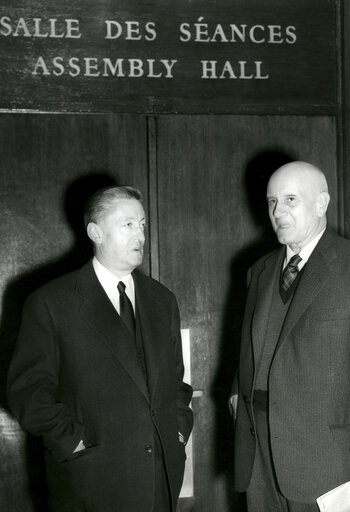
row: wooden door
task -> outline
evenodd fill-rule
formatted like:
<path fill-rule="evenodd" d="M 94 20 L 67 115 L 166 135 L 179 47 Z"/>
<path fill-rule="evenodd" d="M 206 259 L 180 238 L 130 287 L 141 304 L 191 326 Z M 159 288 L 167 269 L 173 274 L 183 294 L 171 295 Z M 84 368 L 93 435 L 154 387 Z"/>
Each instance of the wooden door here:
<path fill-rule="evenodd" d="M 40 440 L 30 436 L 25 436 L 8 410 L 5 393 L 5 385 L 8 362 L 13 349 L 23 301 L 28 294 L 45 282 L 78 267 L 91 257 L 91 247 L 85 236 L 82 221 L 82 209 L 87 197 L 98 188 L 112 184 L 128 184 L 140 188 L 144 196 L 145 209 L 148 210 L 147 149 L 147 123 L 144 117 L 128 115 L 122 116 L 74 115 L 43 115 L 1 114 L 0 119 L 1 167 L 0 179 L 1 211 L 0 236 L 1 240 L 0 255 L 1 338 L 0 345 L 0 424 L 1 430 L 0 509 L 5 512 L 41 512 L 45 510 L 45 481 Z M 145 252 L 144 270 L 149 273 L 148 247 Z"/>
<path fill-rule="evenodd" d="M 331 117 L 273 116 L 188 116 L 165 115 L 155 118 L 133 115 L 88 115 L 0 114 L 1 163 L 0 183 L 1 203 L 1 246 L 0 253 L 1 341 L 0 424 L 2 429 L 1 446 L 1 482 L 0 509 L 15 512 L 42 512 L 45 508 L 44 476 L 39 442 L 24 434 L 8 412 L 5 395 L 6 369 L 17 331 L 21 307 L 25 296 L 44 282 L 79 266 L 91 256 L 91 250 L 80 228 L 80 212 L 85 199 L 95 188 L 112 183 L 134 185 L 143 192 L 150 221 L 149 243 L 145 253 L 144 272 L 152 274 L 177 294 L 182 317 L 182 327 L 189 330 L 192 383 L 195 389 L 193 404 L 195 423 L 189 460 L 193 465 L 193 485 L 188 496 L 179 500 L 178 512 L 237 512 L 242 509 L 233 489 L 232 460 L 232 426 L 227 407 L 229 389 L 237 361 L 240 328 L 245 296 L 245 274 L 249 264 L 275 244 L 266 216 L 264 190 L 268 174 L 278 166 L 291 159 L 304 159 L 319 165 L 327 173 L 332 197 L 329 219 L 334 228 L 338 225 L 337 205 L 338 191 L 335 119 Z"/>
<path fill-rule="evenodd" d="M 193 498 L 180 500 L 179 511 L 208 512 L 230 512 L 244 510 L 233 490 L 232 457 L 233 429 L 227 406 L 230 387 L 237 362 L 240 338 L 240 327 L 244 306 L 246 273 L 248 266 L 260 256 L 276 245 L 266 214 L 265 186 L 268 175 L 280 165 L 290 160 L 305 160 L 320 166 L 327 175 L 332 199 L 329 212 L 329 221 L 336 229 L 338 194 L 335 119 L 326 117 L 232 116 L 160 116 L 157 124 L 159 225 L 159 279 L 174 291 L 179 300 L 183 327 L 189 329 L 190 335 L 192 366 L 192 383 L 196 392 L 193 404 L 195 423 L 193 434 L 193 455 L 194 479 Z"/>

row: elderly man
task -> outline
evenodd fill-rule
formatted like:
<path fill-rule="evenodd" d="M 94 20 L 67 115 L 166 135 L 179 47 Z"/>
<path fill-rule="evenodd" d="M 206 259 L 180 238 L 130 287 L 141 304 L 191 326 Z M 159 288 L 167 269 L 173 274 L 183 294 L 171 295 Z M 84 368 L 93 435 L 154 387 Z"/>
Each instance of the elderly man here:
<path fill-rule="evenodd" d="M 326 226 L 326 213 L 329 201 L 327 184 L 324 174 L 315 166 L 302 162 L 292 162 L 278 169 L 270 178 L 267 190 L 267 202 L 272 226 L 282 247 L 260 259 L 249 271 L 248 279 L 249 289 L 243 326 L 241 352 L 238 376 L 238 407 L 236 411 L 235 450 L 236 485 L 237 491 L 247 491 L 248 512 L 310 512 L 319 510 L 316 499 L 333 489 L 329 499 L 338 500 L 329 510 L 338 511 L 345 498 L 341 496 L 348 488 L 334 489 L 350 479 L 350 242 L 333 234 Z"/>
<path fill-rule="evenodd" d="M 184 472 L 185 444 L 192 428 L 192 411 L 188 408 L 193 390 L 183 380 L 183 368 L 179 313 L 174 295 L 159 283 L 134 270 L 141 264 L 145 239 L 145 216 L 139 191 L 130 187 L 113 187 L 97 192 L 88 203 L 85 215 L 87 232 L 94 245 L 95 258 L 81 269 L 49 283 L 30 296 L 26 303 L 17 345 L 9 371 L 8 386 L 9 402 L 15 415 L 26 430 L 43 438 L 49 490 L 50 510 L 57 512 L 168 512 L 175 510 Z"/>

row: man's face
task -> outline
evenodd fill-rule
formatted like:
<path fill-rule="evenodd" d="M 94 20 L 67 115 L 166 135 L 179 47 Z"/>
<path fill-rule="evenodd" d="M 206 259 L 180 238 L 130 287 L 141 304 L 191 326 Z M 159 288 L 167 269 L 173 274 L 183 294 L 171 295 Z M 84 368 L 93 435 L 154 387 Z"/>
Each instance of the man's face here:
<path fill-rule="evenodd" d="M 117 275 L 121 277 L 131 272 L 142 263 L 143 254 L 143 250 L 145 239 L 144 231 L 145 227 L 145 215 L 144 210 L 140 202 L 135 199 L 119 199 L 115 201 L 115 206 L 107 216 L 98 224 L 99 240 L 95 242 L 96 252 L 96 257 L 110 270 Z"/>
<path fill-rule="evenodd" d="M 312 180 L 308 176 L 304 176 L 300 173 L 291 171 L 276 172 L 270 179 L 267 190 L 267 197 L 269 214 L 273 229 L 276 233 L 278 239 L 281 244 L 289 245 L 295 250 L 300 250 L 318 234 L 321 220 L 318 214 L 318 195 L 313 186 Z"/>

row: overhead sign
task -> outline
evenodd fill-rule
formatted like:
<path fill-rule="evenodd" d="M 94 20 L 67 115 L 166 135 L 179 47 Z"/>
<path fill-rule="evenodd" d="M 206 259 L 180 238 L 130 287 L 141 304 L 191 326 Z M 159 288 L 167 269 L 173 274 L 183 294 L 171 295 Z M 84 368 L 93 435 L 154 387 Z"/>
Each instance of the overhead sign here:
<path fill-rule="evenodd" d="M 2 0 L 0 8 L 0 109 L 84 112 L 127 112 L 160 113 L 164 112 L 203 113 L 279 112 L 301 110 L 330 111 L 335 108 L 337 99 L 336 24 L 335 0 L 282 0 L 237 0 L 227 3 L 200 2 L 172 4 L 164 6 L 147 2 L 113 5 L 107 0 L 61 0 Z"/>

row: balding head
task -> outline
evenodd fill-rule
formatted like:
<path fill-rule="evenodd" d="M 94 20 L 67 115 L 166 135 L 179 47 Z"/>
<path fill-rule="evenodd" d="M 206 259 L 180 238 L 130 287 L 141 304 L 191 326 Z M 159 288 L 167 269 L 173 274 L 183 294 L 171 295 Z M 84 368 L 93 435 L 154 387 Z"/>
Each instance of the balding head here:
<path fill-rule="evenodd" d="M 326 213 L 329 201 L 328 187 L 325 176 L 320 169 L 306 162 L 293 162 L 280 167 L 270 178 L 267 189 L 267 198 L 271 222 L 280 243 L 290 245 L 294 252 L 298 252 L 322 231 L 326 225 Z"/>
<path fill-rule="evenodd" d="M 304 190 L 309 189 L 310 193 L 317 195 L 323 192 L 328 192 L 328 187 L 325 175 L 320 169 L 313 165 L 302 161 L 296 161 L 284 165 L 275 171 L 275 172 L 270 179 L 274 178 L 289 179 L 294 179 L 298 180 L 302 183 Z"/>

